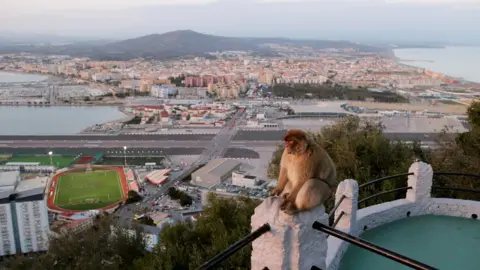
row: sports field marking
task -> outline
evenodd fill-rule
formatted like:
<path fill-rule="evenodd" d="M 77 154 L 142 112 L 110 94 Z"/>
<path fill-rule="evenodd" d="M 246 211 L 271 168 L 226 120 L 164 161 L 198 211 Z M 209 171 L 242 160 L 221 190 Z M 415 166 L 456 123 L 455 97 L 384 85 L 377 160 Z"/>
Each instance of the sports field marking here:
<path fill-rule="evenodd" d="M 123 191 L 123 186 L 121 182 L 121 177 L 118 171 L 113 169 L 109 170 L 104 169 L 86 173 L 85 171 L 75 171 L 59 176 L 58 180 L 57 189 L 54 199 L 54 204 L 68 210 L 85 210 L 102 208 L 115 203 L 123 199 L 125 194 Z"/>

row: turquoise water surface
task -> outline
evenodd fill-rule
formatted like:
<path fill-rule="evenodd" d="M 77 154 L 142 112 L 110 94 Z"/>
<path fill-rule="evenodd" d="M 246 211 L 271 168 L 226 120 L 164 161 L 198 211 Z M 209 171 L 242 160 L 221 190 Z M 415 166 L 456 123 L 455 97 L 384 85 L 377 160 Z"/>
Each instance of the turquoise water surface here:
<path fill-rule="evenodd" d="M 480 220 L 444 216 L 426 215 L 415 217 L 405 218 L 364 232 L 360 238 L 437 268 L 441 270 L 480 270 Z M 340 270 L 402 270 L 410 268 L 358 247 L 350 245 L 340 264 Z"/>

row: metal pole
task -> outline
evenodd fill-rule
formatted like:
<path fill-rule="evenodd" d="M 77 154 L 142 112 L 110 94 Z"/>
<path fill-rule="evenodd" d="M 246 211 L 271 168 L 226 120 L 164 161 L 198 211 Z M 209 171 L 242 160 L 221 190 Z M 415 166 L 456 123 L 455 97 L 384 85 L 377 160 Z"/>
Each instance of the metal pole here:
<path fill-rule="evenodd" d="M 266 223 L 253 232 L 242 239 L 238 241 L 221 253 L 217 255 L 196 269 L 197 270 L 202 270 L 213 269 L 234 254 L 239 250 L 245 246 L 249 244 L 262 235 L 270 230 L 270 224 Z"/>
<path fill-rule="evenodd" d="M 430 266 L 409 258 L 366 241 L 348 234 L 330 227 L 316 221 L 315 221 L 312 226 L 315 229 L 323 232 L 329 235 L 333 236 L 350 243 L 390 259 L 417 270 L 438 270 L 437 268 Z"/>

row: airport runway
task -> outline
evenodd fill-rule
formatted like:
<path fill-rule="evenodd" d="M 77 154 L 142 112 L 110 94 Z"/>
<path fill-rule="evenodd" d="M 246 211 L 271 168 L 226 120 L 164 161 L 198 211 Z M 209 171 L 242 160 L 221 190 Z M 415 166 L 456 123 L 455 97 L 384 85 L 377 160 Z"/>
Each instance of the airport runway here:
<path fill-rule="evenodd" d="M 118 135 L 37 135 L 0 135 L 0 141 L 19 140 L 23 141 L 27 140 L 32 140 L 53 141 L 51 140 L 60 141 L 72 141 L 70 140 L 78 141 L 93 141 L 100 140 L 105 141 L 109 140 L 128 141 L 132 141 L 141 140 L 148 141 L 152 140 L 157 141 L 166 141 L 170 140 L 179 141 L 195 141 L 200 140 L 211 141 L 215 136 L 215 134 L 164 134 L 166 135 L 151 134 L 131 135 L 122 134 Z"/>
<path fill-rule="evenodd" d="M 29 140 L 25 141 L 21 140 L 0 140 L 0 148 L 4 147 L 17 148 L 40 148 L 44 147 L 61 148 L 101 148 L 105 149 L 114 148 L 120 148 L 123 152 L 123 147 L 127 145 L 127 148 L 165 148 L 174 147 L 181 148 L 198 147 L 203 148 L 208 147 L 209 141 L 203 141 L 197 140 L 193 141 L 164 141 L 144 140 L 146 141 L 138 140 L 129 141 L 93 140 L 86 141 L 52 140 Z"/>

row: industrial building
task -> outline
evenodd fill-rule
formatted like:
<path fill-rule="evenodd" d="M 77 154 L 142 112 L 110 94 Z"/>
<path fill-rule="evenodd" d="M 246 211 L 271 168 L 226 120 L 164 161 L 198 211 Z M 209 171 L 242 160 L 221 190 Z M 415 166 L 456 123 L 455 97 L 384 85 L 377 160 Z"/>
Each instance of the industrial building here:
<path fill-rule="evenodd" d="M 259 182 L 256 176 L 247 175 L 245 172 L 239 171 L 237 171 L 232 173 L 232 185 L 244 187 L 254 188 L 254 187 L 258 186 Z"/>
<path fill-rule="evenodd" d="M 231 173 L 239 169 L 242 163 L 236 160 L 226 159 L 215 159 L 210 162 L 206 165 L 193 173 L 192 174 L 192 184 L 204 187 L 212 187 L 221 182 L 231 177 Z"/>
<path fill-rule="evenodd" d="M 0 172 L 0 230 L 1 234 L 0 241 L 0 256 L 12 254 L 34 252 L 47 250 L 48 246 L 49 223 L 46 202 L 45 189 L 48 179 L 47 177 L 40 177 L 26 180 L 22 180 L 19 170 L 9 172 Z"/>

